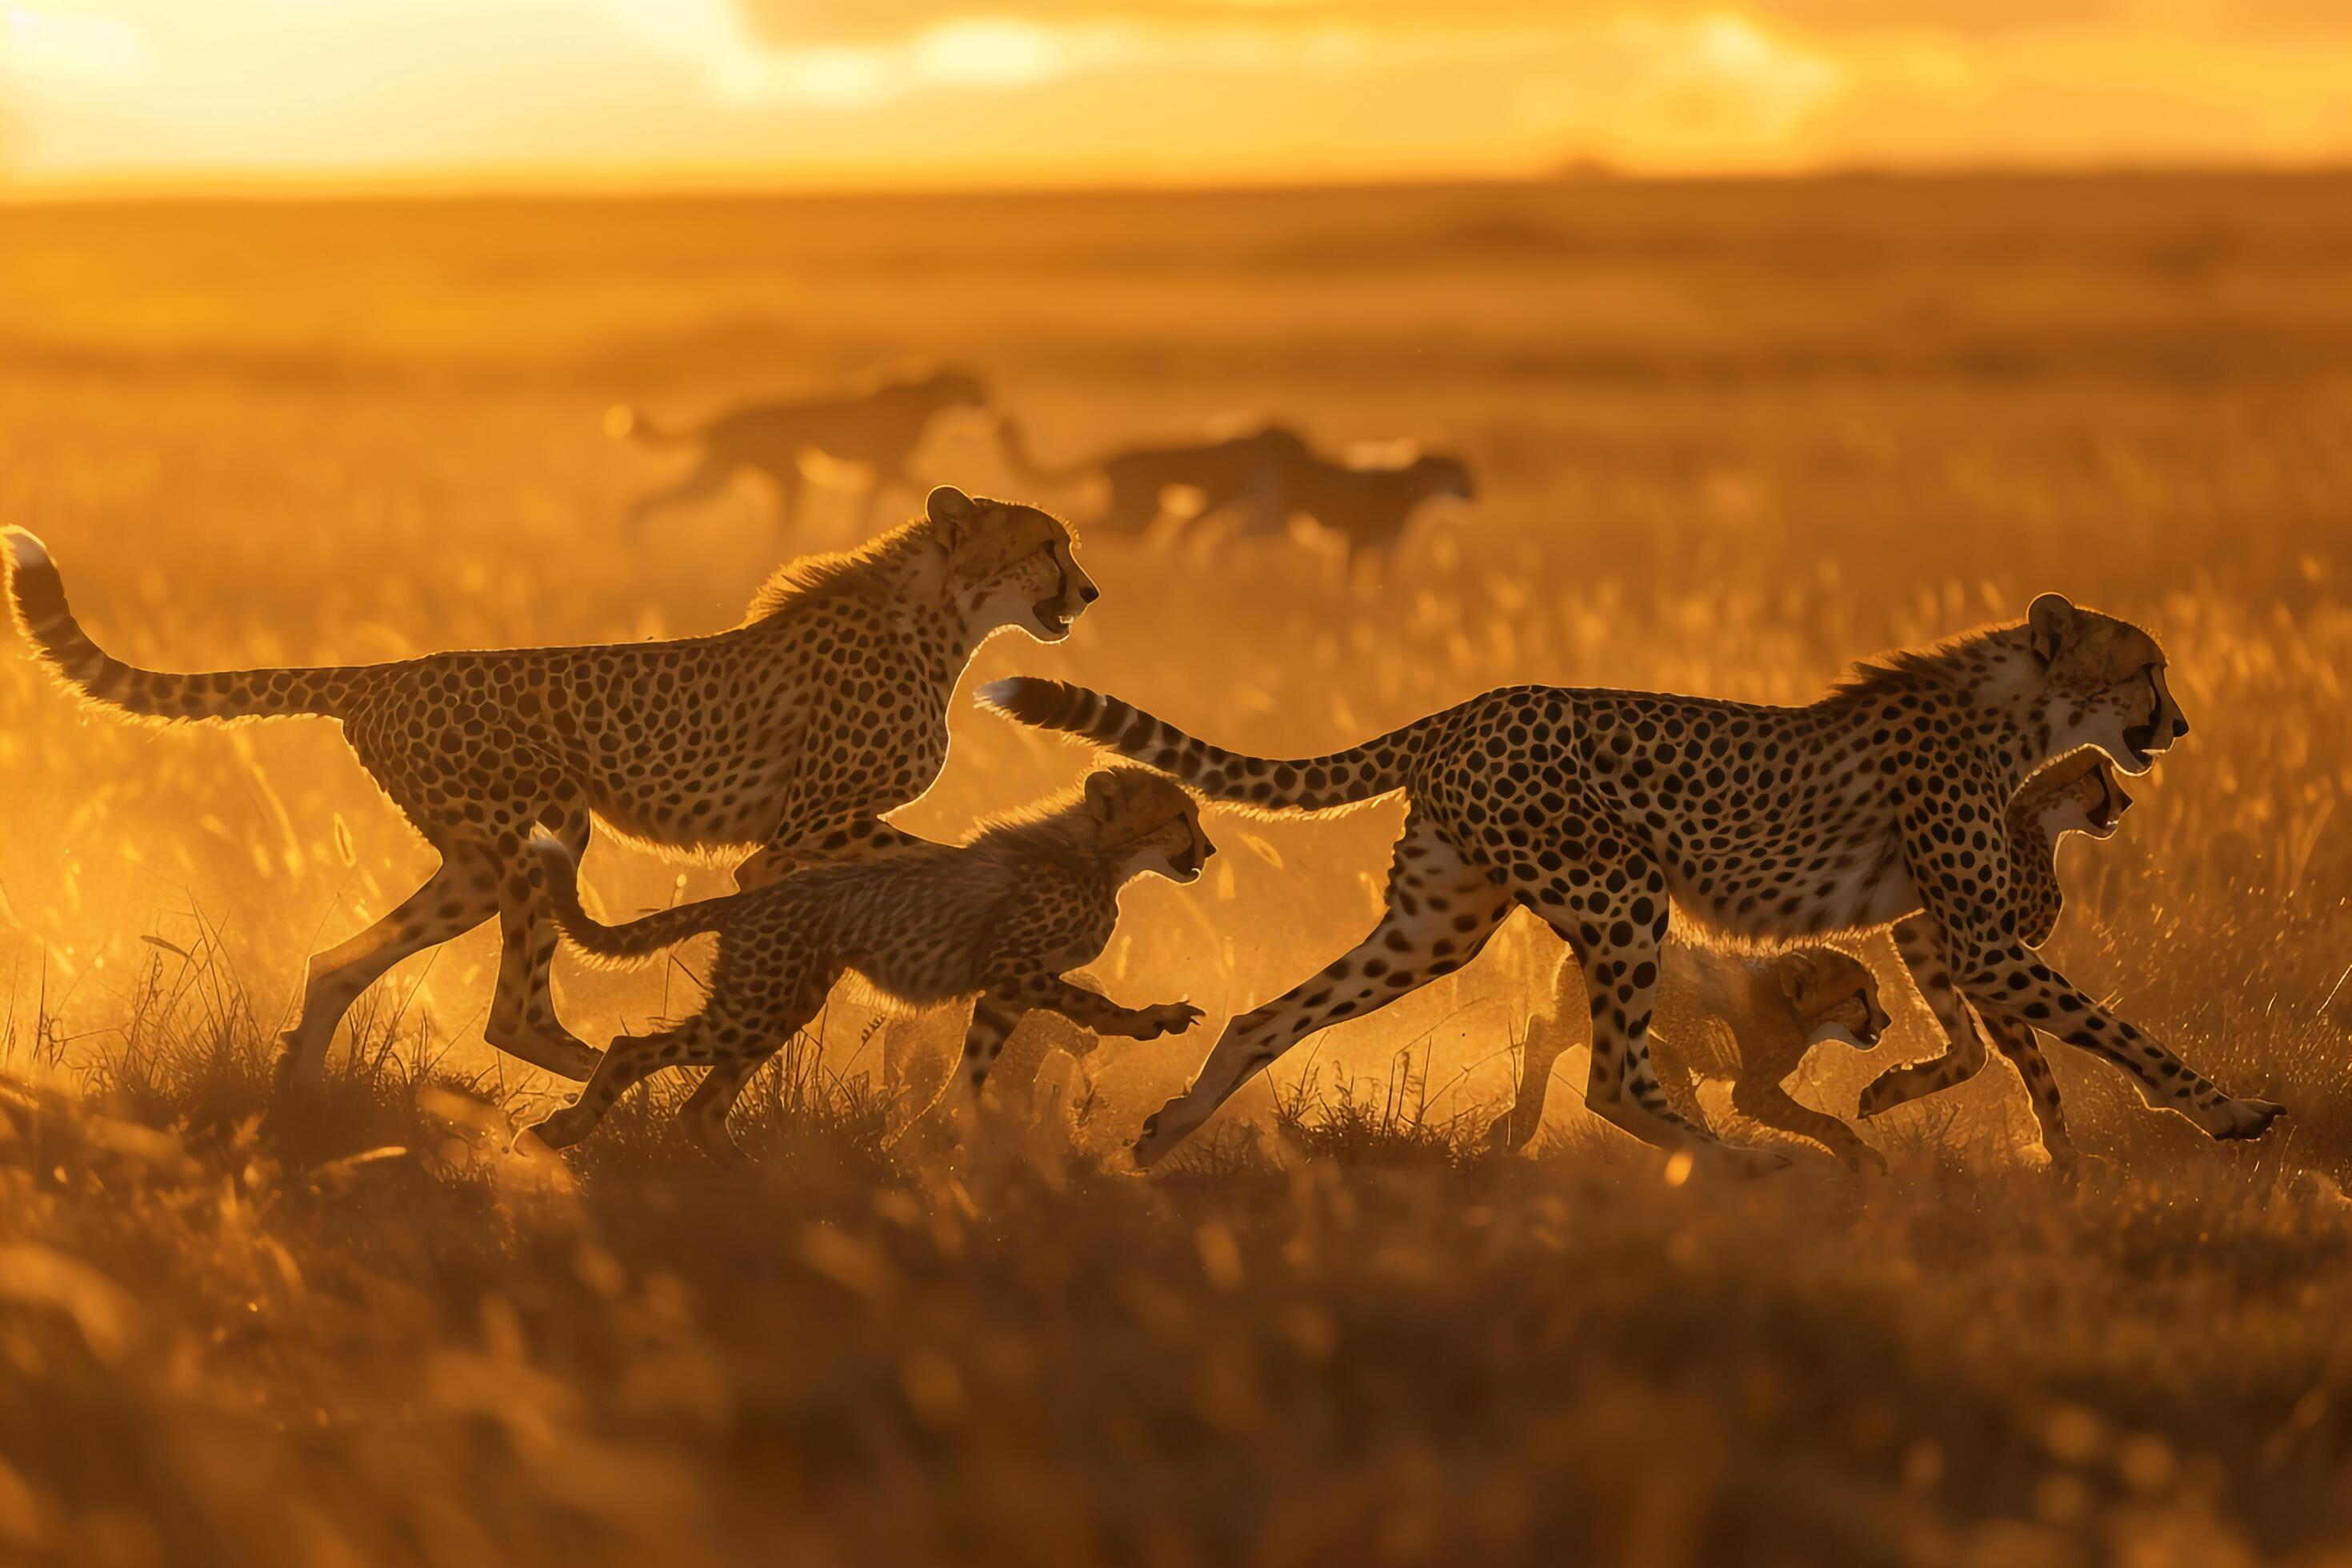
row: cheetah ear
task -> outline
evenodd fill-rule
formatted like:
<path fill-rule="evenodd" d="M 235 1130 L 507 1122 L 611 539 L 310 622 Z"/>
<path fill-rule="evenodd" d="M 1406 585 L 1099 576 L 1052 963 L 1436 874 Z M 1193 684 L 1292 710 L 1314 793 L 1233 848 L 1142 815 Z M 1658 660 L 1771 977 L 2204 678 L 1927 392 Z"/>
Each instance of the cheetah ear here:
<path fill-rule="evenodd" d="M 2046 668 L 2053 662 L 2063 647 L 2073 627 L 2075 613 L 2074 606 L 2063 594 L 2046 593 L 2035 598 L 2029 609 L 2028 621 L 2031 646 L 2037 659 Z"/>
<path fill-rule="evenodd" d="M 1085 784 L 1085 800 L 1090 813 L 1098 820 L 1108 822 L 1113 818 L 1118 807 L 1120 793 L 1117 777 L 1108 771 L 1101 771 L 1089 775 Z"/>
<path fill-rule="evenodd" d="M 969 495 L 953 486 L 941 485 L 930 490 L 926 502 L 926 513 L 930 521 L 947 532 L 951 540 L 971 524 L 979 513 L 976 504 Z"/>
<path fill-rule="evenodd" d="M 1792 1003 L 1798 1002 L 1805 989 L 1818 980 L 1820 970 L 1818 960 L 1811 952 L 1800 950 L 1784 954 L 1776 967 L 1779 983 L 1784 996 Z"/>

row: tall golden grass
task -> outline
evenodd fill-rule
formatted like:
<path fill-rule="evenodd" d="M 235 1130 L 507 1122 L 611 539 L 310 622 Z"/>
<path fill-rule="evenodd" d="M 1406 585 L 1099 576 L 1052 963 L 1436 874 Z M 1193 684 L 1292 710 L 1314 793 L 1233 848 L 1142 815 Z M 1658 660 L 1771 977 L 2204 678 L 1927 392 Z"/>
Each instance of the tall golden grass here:
<path fill-rule="evenodd" d="M 505 1157 L 506 1129 L 561 1089 L 480 1046 L 494 949 L 482 934 L 404 965 L 367 1005 L 328 1108 L 265 1126 L 267 1050 L 306 955 L 404 896 L 431 863 L 323 723 L 156 731 L 89 716 L 0 648 L 0 958 L 9 986 L 0 1181 L 0 1552 L 72 1562 L 629 1560 L 1958 1562 L 2343 1560 L 2351 1541 L 2351 1171 L 2352 781 L 2352 181 L 2215 178 L 1518 187 L 1147 197 L 88 207 L 11 211 L 0 271 L 0 515 L 47 539 L 86 625 L 112 652 L 163 668 L 387 658 L 434 647 L 621 639 L 727 626 L 776 557 L 848 542 L 848 503 L 785 539 L 750 489 L 625 544 L 618 514 L 669 462 L 600 433 L 615 399 L 675 416 L 915 354 L 977 368 L 1054 458 L 1250 408 L 1294 418 L 1326 443 L 1416 434 L 1472 454 L 1483 499 L 1433 518 L 1378 579 L 1347 582 L 1316 541 L 1082 543 L 1106 595 L 1065 646 L 993 642 L 972 671 L 1083 679 L 1249 750 L 1318 751 L 1507 680 L 1624 685 L 1801 700 L 1855 656 L 2010 614 L 2049 587 L 2158 628 L 2196 733 L 2148 781 L 2116 841 L 2067 850 L 2061 965 L 2231 1088 L 2290 1106 L 2264 1143 L 2217 1149 L 2084 1058 L 2056 1063 L 2093 1173 L 2076 1195 L 2039 1178 L 2022 1093 L 2004 1068 L 1875 1125 L 1893 1178 L 1681 1184 L 1560 1093 L 1537 1159 L 1474 1158 L 1550 950 L 1521 925 L 1473 969 L 1304 1047 L 1240 1099 L 1171 1179 L 1129 1178 L 1117 1152 L 1235 1011 L 1292 984 L 1369 925 L 1397 812 L 1209 826 L 1226 852 L 1196 888 L 1139 887 L 1098 974 L 1124 1000 L 1190 995 L 1212 1015 L 1192 1037 L 1103 1048 L 1051 1080 L 1067 1107 L 948 1170 L 878 1152 L 895 1094 L 870 1016 L 845 1002 L 761 1084 L 743 1131 L 762 1168 L 717 1180 L 646 1110 L 561 1169 Z M 907 820 L 940 834 L 1068 781 L 1084 754 L 962 709 L 948 774 Z M 588 1037 L 684 1005 L 687 963 L 632 978 L 559 969 L 563 1010 Z M 716 890 L 719 878 L 601 845 L 585 874 L 611 910 Z M 984 427 L 942 426 L 930 477 L 1004 491 Z M 1825 1047 L 1798 1092 L 1840 1113 L 1881 1062 Z M 1934 1048 L 1916 1006 L 1878 1055 Z"/>

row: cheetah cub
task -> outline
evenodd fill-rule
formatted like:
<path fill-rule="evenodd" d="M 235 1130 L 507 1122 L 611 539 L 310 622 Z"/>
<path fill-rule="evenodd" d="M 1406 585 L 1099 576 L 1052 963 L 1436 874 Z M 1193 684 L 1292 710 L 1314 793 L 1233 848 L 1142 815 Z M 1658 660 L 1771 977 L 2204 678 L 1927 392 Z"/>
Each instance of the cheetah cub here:
<path fill-rule="evenodd" d="M 1658 1078 L 1681 1113 L 1701 1121 L 1696 1079 L 1728 1080 L 1735 1108 L 1751 1121 L 1821 1143 L 1853 1170 L 1885 1169 L 1884 1158 L 1838 1119 L 1802 1105 L 1782 1088 L 1814 1043 L 1834 1040 L 1871 1049 L 1889 1025 L 1872 971 L 1859 960 L 1836 949 L 1815 946 L 1762 957 L 1672 941 L 1664 946 L 1659 977 L 1658 1021 L 1651 1041 Z M 1506 1151 L 1524 1146 L 1540 1123 L 1549 1082 L 1559 1056 L 1591 1037 L 1583 975 L 1573 952 L 1567 952 L 1556 971 L 1549 1011 L 1531 1020 L 1516 1103 L 1488 1130 L 1490 1145 Z"/>
<path fill-rule="evenodd" d="M 1186 1002 L 1128 1009 L 1063 977 L 1099 956 L 1113 931 L 1120 888 L 1143 872 L 1191 883 L 1213 852 L 1192 796 L 1173 782 L 1138 767 L 1098 770 L 1077 790 L 1014 816 L 989 823 L 961 845 L 919 844 L 880 859 L 813 865 L 767 887 L 681 907 L 616 927 L 597 922 L 581 909 L 574 866 L 562 844 L 540 838 L 557 927 L 593 961 L 618 967 L 644 961 L 696 934 L 715 931 L 720 940 L 703 1011 L 663 1030 L 614 1039 L 578 1100 L 530 1130 L 547 1145 L 562 1149 L 586 1136 L 628 1088 L 662 1068 L 707 1065 L 710 1070 L 681 1111 L 696 1142 L 722 1163 L 743 1158 L 724 1127 L 729 1110 L 751 1073 L 816 1015 L 835 984 L 853 971 L 887 1001 L 917 1008 L 976 997 L 958 1072 L 968 1103 L 976 1099 L 1007 1038 L 1026 1012 L 1045 1008 L 1094 1030 L 1143 1041 L 1189 1028 L 1202 1014 Z"/>

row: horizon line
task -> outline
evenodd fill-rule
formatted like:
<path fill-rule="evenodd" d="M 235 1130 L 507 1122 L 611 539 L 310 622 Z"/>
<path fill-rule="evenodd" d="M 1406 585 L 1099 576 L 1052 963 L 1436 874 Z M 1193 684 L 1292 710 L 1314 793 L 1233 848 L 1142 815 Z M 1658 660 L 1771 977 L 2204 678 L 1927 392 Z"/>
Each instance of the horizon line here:
<path fill-rule="evenodd" d="M 722 174 L 702 168 L 587 171 L 572 175 L 543 169 L 488 169 L 436 174 L 423 171 L 319 176 L 225 172 L 162 177 L 129 175 L 68 180 L 0 181 L 0 208 L 395 201 L 939 199 L 1244 195 L 1409 189 L 1804 184 L 1852 181 L 2081 180 L 2192 178 L 2312 178 L 2352 174 L 2352 153 L 2309 159 L 2181 159 L 1839 161 L 1786 167 L 1666 170 L 1620 167 L 1600 159 L 1572 156 L 1528 169 L 1313 171 L 1166 177 L 976 178 L 960 184 L 952 174 L 893 179 L 865 171 L 831 175 Z"/>

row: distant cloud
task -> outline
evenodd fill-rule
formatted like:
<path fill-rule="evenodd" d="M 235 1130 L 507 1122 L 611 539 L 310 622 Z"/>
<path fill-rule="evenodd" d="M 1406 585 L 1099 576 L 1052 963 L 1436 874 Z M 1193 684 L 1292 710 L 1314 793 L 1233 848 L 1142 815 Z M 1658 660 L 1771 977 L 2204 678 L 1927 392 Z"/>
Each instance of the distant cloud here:
<path fill-rule="evenodd" d="M 1843 163 L 2341 160 L 2352 154 L 2352 0 L 0 0 L 0 96 L 22 127 L 0 145 L 12 183 L 226 177 L 718 178 L 832 184 L 1315 178 L 1528 174 L 1584 155 L 1634 173 L 1780 171 Z"/>

